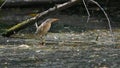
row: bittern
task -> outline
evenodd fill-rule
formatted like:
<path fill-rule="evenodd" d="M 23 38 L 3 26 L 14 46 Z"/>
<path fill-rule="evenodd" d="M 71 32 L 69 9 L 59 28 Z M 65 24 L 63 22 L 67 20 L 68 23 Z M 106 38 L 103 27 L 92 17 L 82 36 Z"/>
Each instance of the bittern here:
<path fill-rule="evenodd" d="M 46 34 L 47 34 L 51 27 L 51 24 L 59 20 L 60 19 L 54 18 L 50 18 L 46 20 L 39 26 L 38 26 L 36 22 L 35 24 L 37 29 L 36 30 L 35 34 L 36 34 L 38 37 L 39 35 L 42 40 L 42 45 L 45 45 L 45 39 L 44 38 Z M 44 40 L 44 41 L 43 42 L 43 40 Z"/>

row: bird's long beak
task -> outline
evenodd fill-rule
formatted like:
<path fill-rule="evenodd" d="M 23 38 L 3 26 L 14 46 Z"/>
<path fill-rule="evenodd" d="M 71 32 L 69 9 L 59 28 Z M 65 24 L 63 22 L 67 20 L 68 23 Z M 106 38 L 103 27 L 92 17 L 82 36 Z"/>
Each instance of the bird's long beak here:
<path fill-rule="evenodd" d="M 61 19 L 55 18 L 54 17 L 54 21 L 57 21 Z"/>
<path fill-rule="evenodd" d="M 60 20 L 58 18 L 54 18 L 53 20 L 54 22 Z"/>

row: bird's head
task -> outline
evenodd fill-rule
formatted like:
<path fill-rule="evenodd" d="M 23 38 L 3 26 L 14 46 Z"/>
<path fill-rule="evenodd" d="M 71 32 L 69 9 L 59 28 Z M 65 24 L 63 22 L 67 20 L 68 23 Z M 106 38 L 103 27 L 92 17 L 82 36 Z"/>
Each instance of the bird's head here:
<path fill-rule="evenodd" d="M 53 23 L 59 20 L 58 18 L 50 18 L 45 21 L 48 23 Z"/>

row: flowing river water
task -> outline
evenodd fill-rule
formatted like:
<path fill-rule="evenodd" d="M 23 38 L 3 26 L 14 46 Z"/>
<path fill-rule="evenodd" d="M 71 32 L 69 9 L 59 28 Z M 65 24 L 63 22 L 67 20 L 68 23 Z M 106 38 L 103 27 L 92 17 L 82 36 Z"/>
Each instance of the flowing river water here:
<path fill-rule="evenodd" d="M 32 29 L 31 27 L 11 36 L 12 37 L 4 37 L 0 36 L 0 68 L 27 68 L 25 67 L 32 68 L 120 68 L 120 30 L 119 28 L 115 29 L 113 29 L 115 41 L 113 43 L 112 38 L 110 32 L 108 29 L 95 29 L 83 31 L 79 32 L 80 31 L 75 32 L 70 30 L 68 26 L 65 26 L 66 31 L 70 31 L 68 32 L 62 32 L 60 31 L 56 33 L 52 32 L 49 32 L 47 36 L 45 37 L 46 41 L 46 45 L 41 45 L 41 41 L 39 37 L 35 36 L 34 33 L 35 29 L 33 27 L 35 26 L 32 26 Z M 33 12 L 37 12 L 35 9 L 32 13 L 30 12 L 29 14 L 27 9 L 22 12 L 18 9 L 16 9 L 17 12 L 13 12 L 14 10 L 13 8 L 8 14 L 7 8 L 5 11 L 1 11 L 0 18 L 0 31 L 1 33 L 12 25 L 16 24 L 16 22 L 20 22 L 31 17 L 35 15 Z M 67 20 L 68 17 L 70 20 L 72 20 L 72 18 L 70 17 L 74 16 L 74 19 L 75 17 L 78 22 L 79 20 L 80 19 L 76 16 L 73 15 L 65 18 L 63 19 Z M 92 25 L 96 28 L 94 23 L 90 24 Z M 66 21 L 68 22 L 73 22 L 75 21 Z M 97 24 L 96 24 L 96 25 L 100 26 Z M 85 24 L 81 25 L 82 26 Z M 83 29 L 85 28 L 80 28 Z"/>

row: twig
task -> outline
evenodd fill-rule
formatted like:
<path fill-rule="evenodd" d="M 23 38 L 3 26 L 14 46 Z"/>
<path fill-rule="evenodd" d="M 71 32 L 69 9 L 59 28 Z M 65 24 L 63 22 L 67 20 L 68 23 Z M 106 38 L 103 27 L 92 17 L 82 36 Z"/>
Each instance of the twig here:
<path fill-rule="evenodd" d="M 103 8 L 99 5 L 99 3 L 93 0 L 89 0 L 94 3 L 102 10 L 105 15 L 107 19 L 110 31 L 110 32 L 112 36 L 112 41 L 115 42 L 114 35 L 112 30 L 111 23 L 107 14 Z"/>
<path fill-rule="evenodd" d="M 87 22 L 88 24 L 90 17 L 90 13 L 88 9 L 84 0 L 82 0 L 86 10 L 88 15 Z"/>
<path fill-rule="evenodd" d="M 4 6 L 7 1 L 8 0 L 5 0 L 0 7 L 0 9 Z"/>
<path fill-rule="evenodd" d="M 36 21 L 35 25 L 37 29 L 38 27 L 38 25 Z"/>

